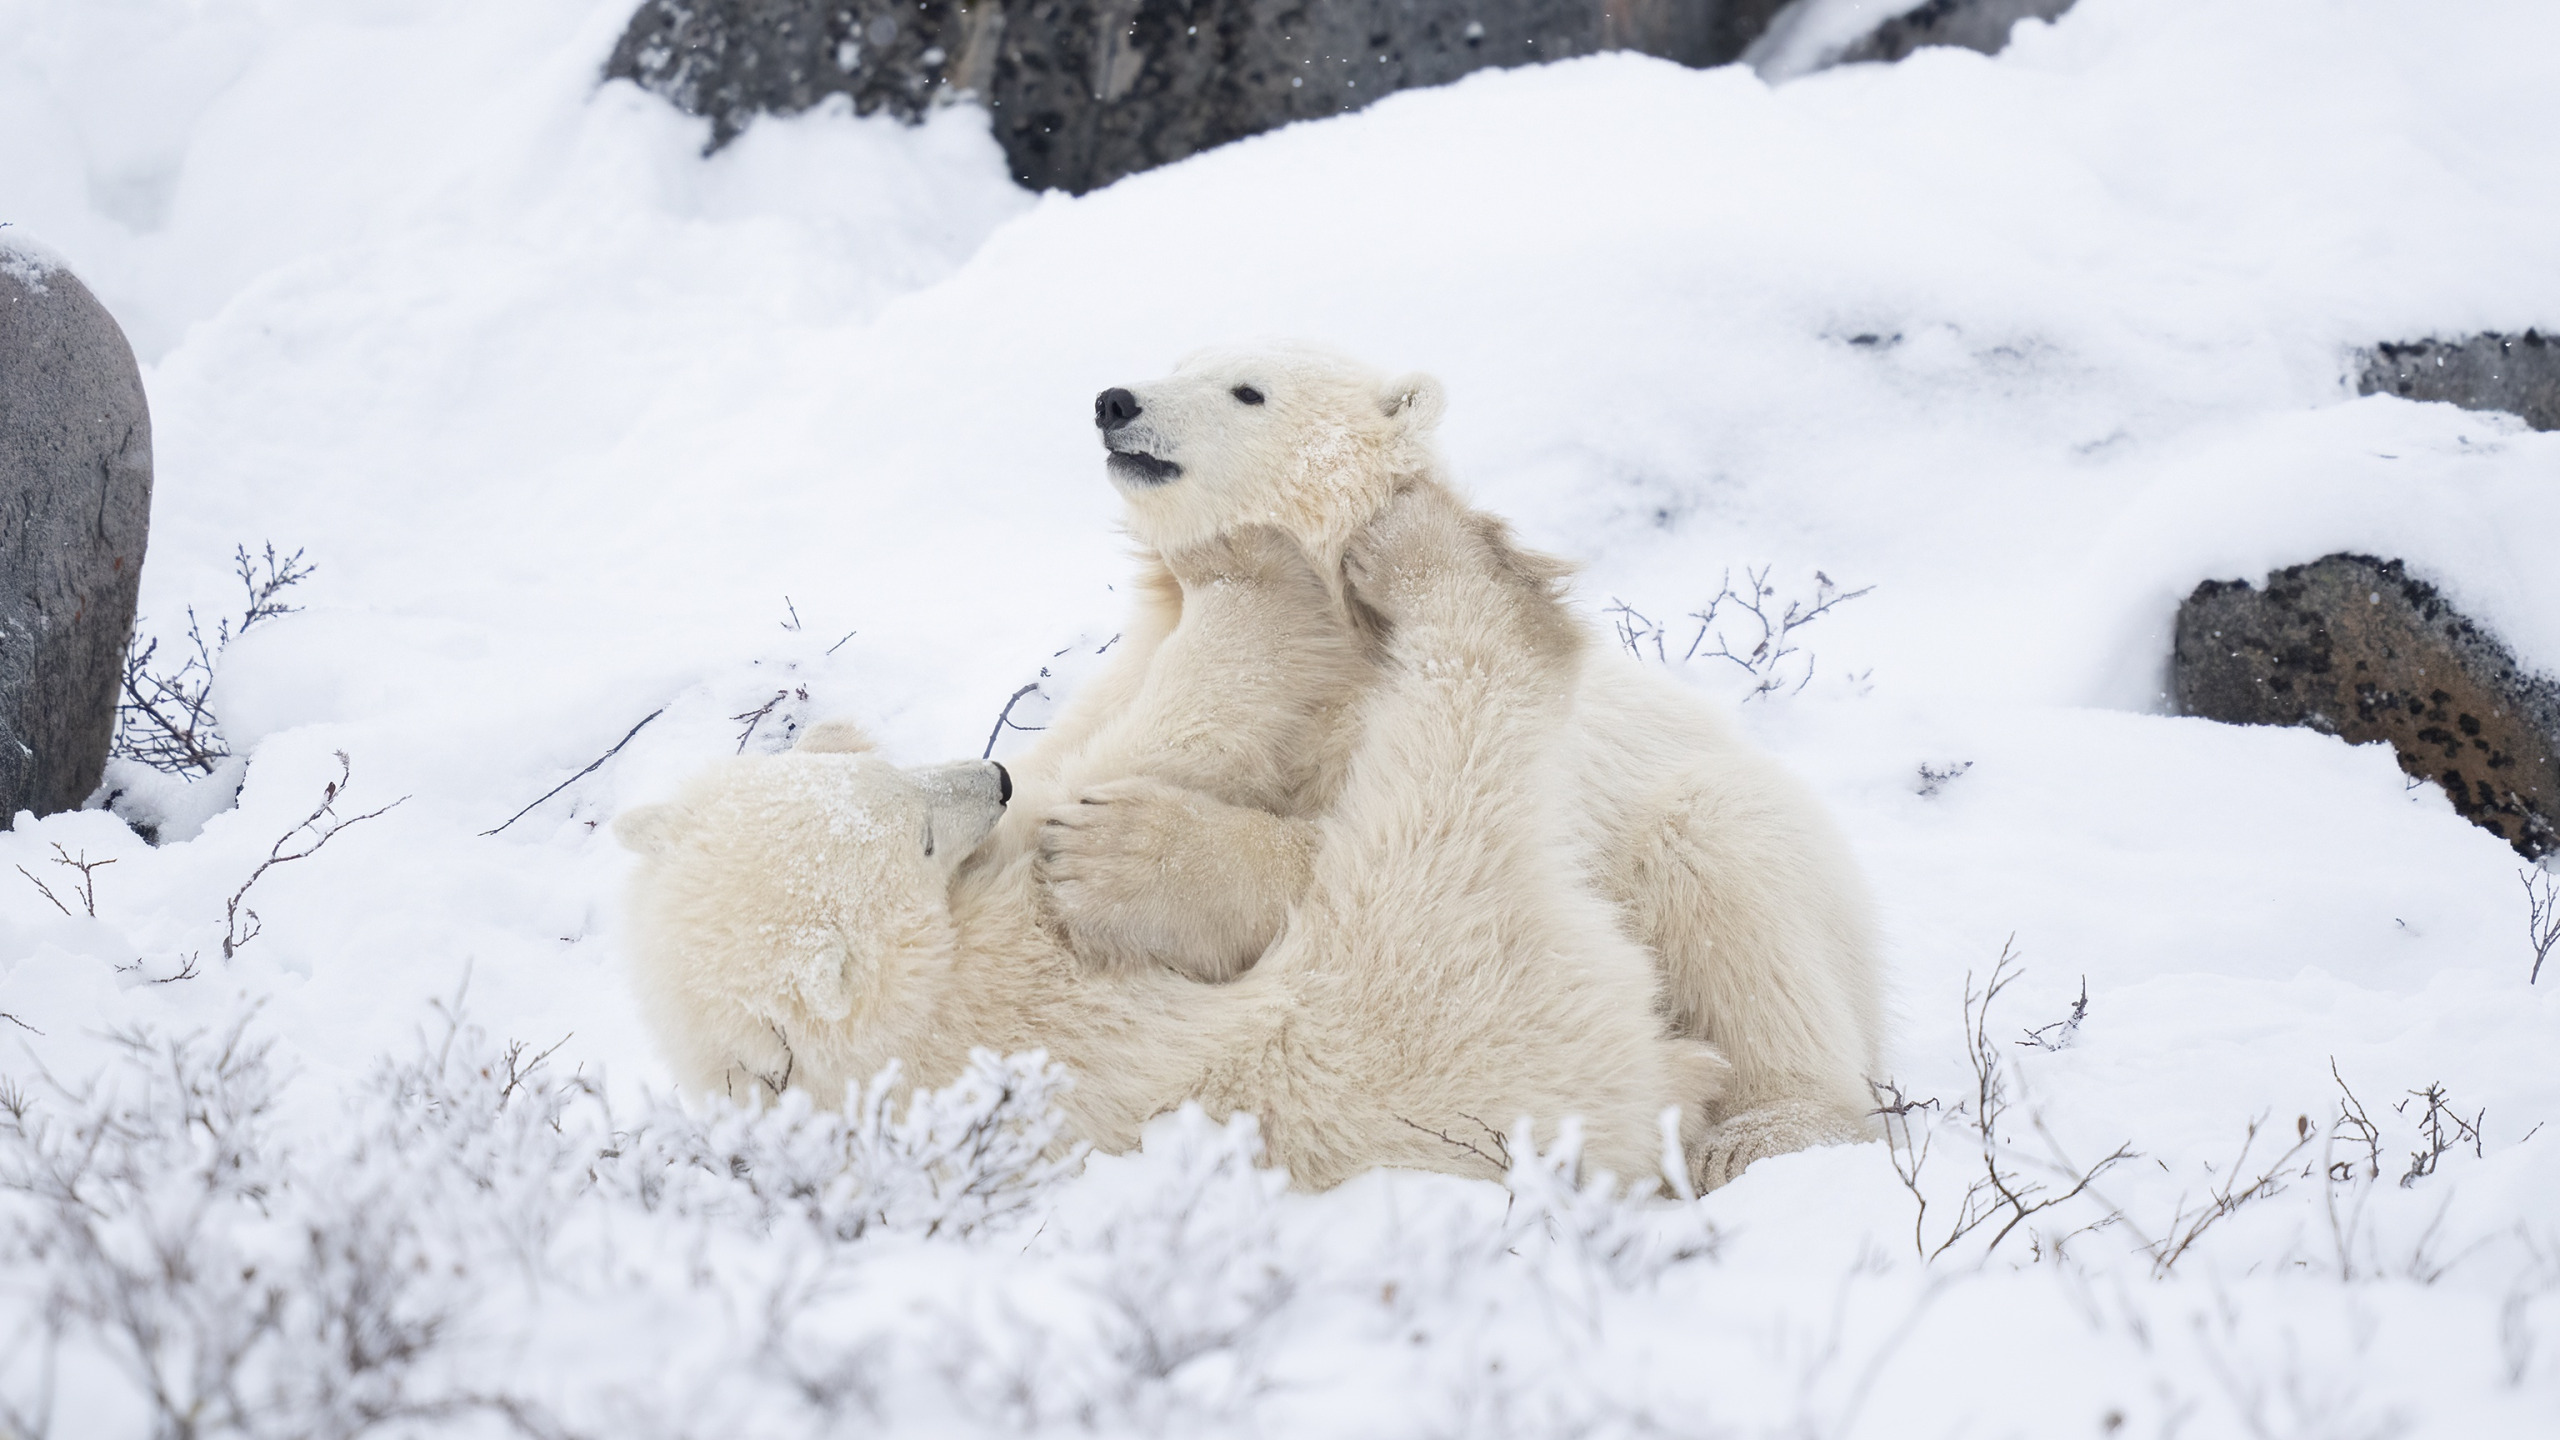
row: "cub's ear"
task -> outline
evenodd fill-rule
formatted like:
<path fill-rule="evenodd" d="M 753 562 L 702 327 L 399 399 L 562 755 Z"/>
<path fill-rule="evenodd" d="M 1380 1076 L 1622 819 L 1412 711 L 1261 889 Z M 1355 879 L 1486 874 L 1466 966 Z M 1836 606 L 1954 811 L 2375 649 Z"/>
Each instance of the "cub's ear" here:
<path fill-rule="evenodd" d="M 1400 377 L 1389 383 L 1381 395 L 1381 408 L 1386 415 L 1397 419 L 1406 433 L 1428 433 L 1437 426 L 1445 407 L 1445 393 L 1439 381 L 1426 374 L 1415 372 Z"/>
<path fill-rule="evenodd" d="M 876 748 L 875 742 L 866 735 L 855 722 L 844 720 L 830 720 L 817 723 L 802 732 L 793 746 L 794 751 L 816 753 L 862 753 Z"/>
<path fill-rule="evenodd" d="M 615 837 L 627 850 L 644 855 L 660 854 L 671 848 L 683 827 L 684 815 L 677 805 L 671 803 L 645 805 L 626 811 L 616 818 L 612 826 Z"/>

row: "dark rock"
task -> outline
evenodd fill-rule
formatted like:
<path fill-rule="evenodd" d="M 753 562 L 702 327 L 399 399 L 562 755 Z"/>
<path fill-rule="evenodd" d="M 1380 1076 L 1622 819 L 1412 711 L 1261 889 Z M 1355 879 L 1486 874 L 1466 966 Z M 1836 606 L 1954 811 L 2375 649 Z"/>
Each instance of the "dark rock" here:
<path fill-rule="evenodd" d="M 1895 62 L 1922 48 L 1947 46 L 1965 48 L 1987 55 L 1997 54 L 2007 46 L 2014 26 L 2022 19 L 2052 20 L 2071 8 L 2075 0 L 1933 0 L 1888 20 L 1840 53 L 1835 63 Z"/>
<path fill-rule="evenodd" d="M 2182 604 L 2175 625 L 2172 696 L 2180 713 L 2235 723 L 2307 726 L 2355 742 L 2388 741 L 2407 774 L 2438 782 L 2459 812 L 2535 859 L 2560 847 L 2560 685 L 2525 670 L 2500 642 L 2451 608 L 2432 587 L 2407 577 L 2400 562 L 2355 555 L 2334 555 L 2271 574 L 2262 592 L 2243 582 L 2205 582 Z"/>
<path fill-rule="evenodd" d="M 2365 358 L 2356 382 L 2359 395 L 2386 393 L 2420 401 L 2449 403 L 2466 409 L 2504 411 L 2518 415 L 2537 431 L 2560 430 L 2560 340 L 2529 329 L 2519 336 L 2489 332 L 2458 341 L 2434 340 L 2383 344 Z"/>
<path fill-rule="evenodd" d="M 991 67 L 993 34 L 1003 23 L 996 0 L 967 4 L 952 0 L 644 0 L 606 64 L 606 79 L 630 79 L 686 111 L 712 120 L 712 149 L 729 143 L 756 114 L 797 114 L 838 93 L 849 96 L 858 115 L 886 111 L 912 124 L 938 97 L 980 82 Z"/>
<path fill-rule="evenodd" d="M 109 748 L 147 534 L 151 481 L 151 426 L 136 363 L 120 328 L 79 279 L 32 251 L 0 237 L 0 816 L 76 808 L 99 784 Z"/>
<path fill-rule="evenodd" d="M 1445 83 L 1472 71 L 1626 48 L 1700 66 L 1737 58 L 1784 0 L 1189 0 L 922 0 L 645 0 L 607 65 L 607 78 L 629 78 L 692 113 L 712 117 L 716 148 L 758 113 L 796 113 L 835 93 L 852 95 L 857 113 L 889 112 L 913 121 L 934 101 L 973 93 L 985 102 L 1019 183 L 1083 193 L 1121 177 L 1291 122 L 1353 111 L 1398 90 Z"/>

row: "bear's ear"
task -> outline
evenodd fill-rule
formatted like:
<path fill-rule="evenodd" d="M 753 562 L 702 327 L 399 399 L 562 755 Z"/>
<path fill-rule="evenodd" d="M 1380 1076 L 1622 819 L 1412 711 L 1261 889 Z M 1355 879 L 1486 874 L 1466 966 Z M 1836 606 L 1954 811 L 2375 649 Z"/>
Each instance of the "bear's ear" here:
<path fill-rule="evenodd" d="M 1381 408 L 1386 415 L 1397 420 L 1404 431 L 1414 434 L 1426 433 L 1436 428 L 1445 407 L 1445 394 L 1440 382 L 1426 374 L 1415 372 L 1397 378 L 1388 384 L 1381 396 Z"/>
<path fill-rule="evenodd" d="M 613 823 L 613 834 L 627 850 L 644 855 L 660 854 L 672 847 L 682 827 L 684 815 L 676 804 L 642 805 L 622 813 Z"/>
<path fill-rule="evenodd" d="M 863 732 L 856 723 L 848 720 L 830 720 L 817 723 L 802 732 L 793 747 L 797 752 L 850 754 L 866 752 L 876 748 L 875 742 Z"/>

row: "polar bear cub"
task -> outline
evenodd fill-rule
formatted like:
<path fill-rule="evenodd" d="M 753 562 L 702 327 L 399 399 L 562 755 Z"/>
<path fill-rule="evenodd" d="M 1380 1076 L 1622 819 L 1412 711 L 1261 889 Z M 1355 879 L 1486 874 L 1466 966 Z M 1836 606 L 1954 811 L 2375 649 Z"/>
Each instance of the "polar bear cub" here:
<path fill-rule="evenodd" d="M 1095 972 L 1039 921 L 1033 855 L 980 853 L 954 871 L 948 857 L 994 827 L 1005 773 L 983 762 L 909 772 L 863 750 L 729 759 L 700 776 L 672 802 L 627 813 L 615 833 L 641 854 L 630 910 L 637 979 L 669 1051 L 697 1089 L 801 1086 L 833 1101 L 845 1083 L 900 1057 L 913 1083 L 944 1084 L 974 1048 L 1045 1049 L 1078 1077 L 1064 1104 L 1076 1135 L 1109 1150 L 1131 1146 L 1145 1120 L 1187 1100 L 1260 1117 L 1270 1154 L 1303 1186 L 1324 1187 L 1381 1163 L 1486 1175 L 1478 1122 L 1583 1120 L 1586 1163 L 1629 1177 L 1653 1173 L 1664 1157 L 1666 1116 L 1685 1104 L 1690 1142 L 1726 1071 L 1711 1046 L 1665 1032 L 1652 960 L 1623 936 L 1607 904 L 1575 881 L 1582 864 L 1572 833 L 1553 824 L 1565 778 L 1546 762 L 1569 722 L 1586 640 L 1502 537 L 1435 490 L 1419 489 L 1383 508 L 1341 558 L 1341 575 L 1390 627 L 1336 800 L 1321 820 L 1303 893 L 1261 962 L 1232 984 L 1204 985 L 1153 966 Z M 832 726 L 823 743 L 859 744 Z"/>
<path fill-rule="evenodd" d="M 1609 654 L 1582 666 L 1571 721 L 1539 763 L 1568 776 L 1547 823 L 1572 831 L 1595 862 L 1589 880 L 1658 963 L 1677 1031 L 1720 1047 L 1737 1071 L 1699 1164 L 1699 1184 L 1718 1185 L 1760 1156 L 1871 1133 L 1866 1076 L 1877 1072 L 1884 1027 L 1869 903 L 1849 849 L 1816 800 L 1714 705 L 1640 664 Z M 1348 539 L 1399 492 L 1446 487 L 1431 435 L 1445 405 L 1440 385 L 1422 375 L 1388 377 L 1314 346 L 1281 345 L 1195 353 L 1163 380 L 1103 391 L 1095 415 L 1132 537 L 1166 555 L 1248 528 L 1287 536 L 1319 579 L 1303 623 L 1340 648 L 1388 627 L 1341 578 Z M 1261 828 L 1208 796 L 1160 786 L 1084 806 L 1071 778 L 1043 795 L 1044 861 L 1075 878 L 1052 902 L 1072 933 L 1160 930 L 1189 906 L 1253 916 L 1266 932 L 1285 910 L 1260 897 L 1215 894 L 1215 876 L 1298 872 L 1267 852 L 1309 840 L 1309 830 Z M 1068 718 L 1068 739 L 1108 729 L 1125 691 L 1155 658 L 1142 646 L 1124 659 L 1118 682 L 1094 685 Z M 1150 856 L 1183 853 L 1188 884 L 1158 885 Z M 1222 863 L 1226 836 L 1256 834 L 1261 853 Z M 1363 684 L 1353 663 L 1340 684 Z"/>

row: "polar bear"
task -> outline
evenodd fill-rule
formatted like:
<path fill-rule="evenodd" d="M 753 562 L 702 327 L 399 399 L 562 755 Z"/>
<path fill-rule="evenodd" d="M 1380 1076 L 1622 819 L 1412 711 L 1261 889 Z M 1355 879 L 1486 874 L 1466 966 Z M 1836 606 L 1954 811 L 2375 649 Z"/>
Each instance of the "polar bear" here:
<path fill-rule="evenodd" d="M 1696 1158 L 1699 1187 L 1718 1186 L 1760 1156 L 1872 1134 L 1867 1077 L 1880 1071 L 1883 1017 L 1869 901 L 1847 845 L 1811 793 L 1741 734 L 1728 713 L 1649 668 L 1608 655 L 1582 667 L 1570 722 L 1543 763 L 1568 778 L 1551 819 L 1595 859 L 1589 880 L 1658 963 L 1676 1031 L 1715 1044 L 1736 1067 L 1731 1087 L 1708 1108 L 1715 1127 Z M 1130 535 L 1158 556 L 1185 554 L 1245 529 L 1287 536 L 1317 578 L 1302 623 L 1340 658 L 1320 714 L 1349 714 L 1383 623 L 1341 577 L 1349 539 L 1398 492 L 1447 489 L 1431 435 L 1445 405 L 1441 387 L 1425 375 L 1385 376 L 1316 347 L 1282 345 L 1196 353 L 1160 382 L 1103 391 L 1095 413 Z M 1118 732 L 1134 693 L 1192 694 L 1149 675 L 1184 622 L 1181 587 L 1160 578 L 1144 590 L 1123 658 L 1077 697 L 1051 736 L 1020 763 L 1041 777 L 1036 793 L 1007 820 L 1006 848 L 1036 843 L 1060 924 L 1102 963 L 1114 947 L 1084 945 L 1086 935 L 1175 935 L 1185 914 L 1215 914 L 1237 954 L 1278 932 L 1289 911 L 1285 881 L 1306 873 L 1315 827 L 1280 822 L 1213 790 L 1188 793 L 1174 777 L 1079 783 L 1080 764 Z M 1300 729 L 1292 750 L 1314 775 L 1293 815 L 1320 814 L 1332 746 L 1306 744 Z"/>
<path fill-rule="evenodd" d="M 1434 487 L 1390 502 L 1338 557 L 1340 574 L 1387 627 L 1377 677 L 1359 700 L 1361 737 L 1317 833 L 1306 882 L 1281 933 L 1247 974 L 1210 986 L 1153 966 L 1094 970 L 1040 922 L 1032 853 L 954 860 L 995 828 L 1009 778 L 993 761 L 901 771 L 837 726 L 820 727 L 802 751 L 721 762 L 668 803 L 628 812 L 614 828 L 641 857 L 631 898 L 635 977 L 685 1081 L 702 1090 L 800 1086 L 827 1098 L 898 1058 L 915 1084 L 946 1083 L 974 1047 L 1046 1050 L 1077 1077 L 1063 1104 L 1076 1135 L 1108 1150 L 1132 1146 L 1144 1121 L 1187 1100 L 1259 1117 L 1269 1152 L 1299 1184 L 1319 1189 L 1382 1163 L 1480 1175 L 1499 1168 L 1489 1126 L 1581 1117 L 1585 1163 L 1629 1178 L 1655 1172 L 1671 1144 L 1697 1138 L 1696 1102 L 1717 1095 L 1726 1067 L 1711 1047 L 1662 1026 L 1653 960 L 1623 935 L 1608 904 L 1580 883 L 1575 836 L 1552 822 L 1569 779 L 1547 763 L 1569 722 L 1588 640 L 1552 595 L 1550 575 Z M 1666 1135 L 1671 1110 L 1690 1105 L 1688 1133 Z"/>

